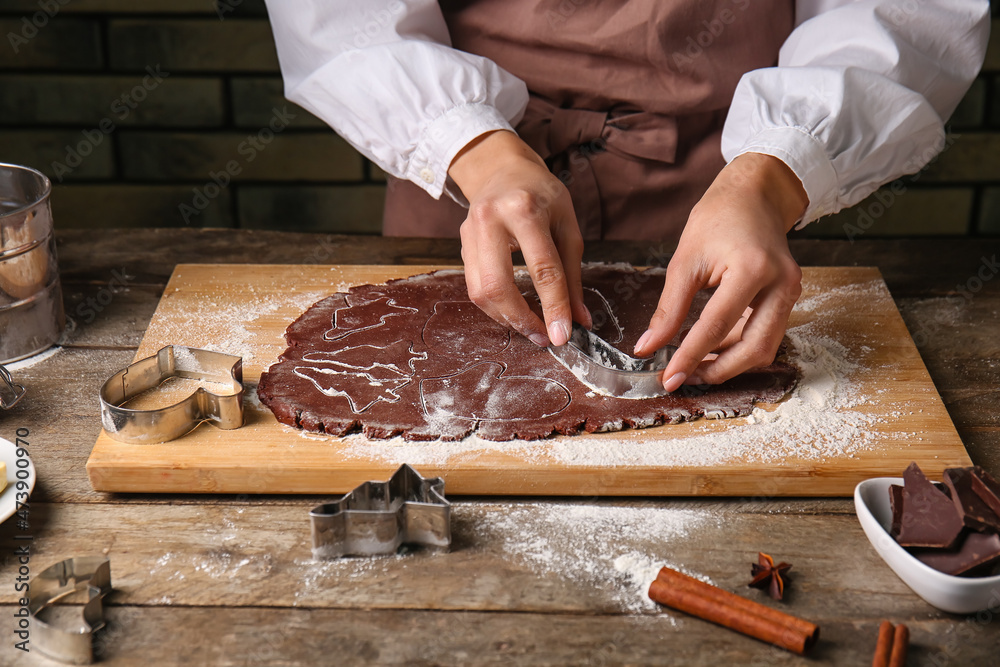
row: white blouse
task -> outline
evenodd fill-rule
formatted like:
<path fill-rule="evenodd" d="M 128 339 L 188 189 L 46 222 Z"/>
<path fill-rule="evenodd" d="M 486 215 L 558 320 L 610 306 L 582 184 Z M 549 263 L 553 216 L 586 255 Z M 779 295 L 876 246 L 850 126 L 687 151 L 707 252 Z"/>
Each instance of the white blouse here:
<path fill-rule="evenodd" d="M 810 202 L 802 224 L 858 203 L 882 184 L 921 168 L 944 148 L 944 121 L 951 115 L 983 64 L 989 32 L 989 0 L 796 0 L 796 27 L 780 50 L 778 66 L 747 72 L 738 84 L 722 135 L 722 151 L 727 161 L 747 152 L 765 153 L 783 160 L 802 181 Z M 444 191 L 463 204 L 465 200 L 446 176 L 453 157 L 474 138 L 490 130 L 514 128 L 529 99 L 525 83 L 486 58 L 454 50 L 438 2 L 430 0 L 267 0 L 288 99 L 310 110 L 388 174 L 414 182 L 437 199 Z"/>

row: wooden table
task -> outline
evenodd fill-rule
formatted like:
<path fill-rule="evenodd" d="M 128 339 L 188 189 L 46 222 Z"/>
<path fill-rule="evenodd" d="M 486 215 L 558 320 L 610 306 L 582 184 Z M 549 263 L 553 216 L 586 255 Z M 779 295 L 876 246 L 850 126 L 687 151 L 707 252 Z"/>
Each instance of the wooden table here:
<path fill-rule="evenodd" d="M 104 553 L 111 559 L 115 591 L 109 599 L 109 628 L 96 641 L 104 665 L 524 664 L 541 665 L 706 665 L 869 664 L 881 618 L 909 624 L 912 636 L 910 665 L 993 665 L 1000 645 L 1000 623 L 989 613 L 963 618 L 938 612 L 912 593 L 877 557 L 862 533 L 849 499 L 559 499 L 457 499 L 454 508 L 454 550 L 447 556 L 416 553 L 376 560 L 310 561 L 307 512 L 321 497 L 108 495 L 92 492 L 83 467 L 100 428 L 96 393 L 101 382 L 131 360 L 171 270 L 179 262 L 435 264 L 459 260 L 457 242 L 214 230 L 132 230 L 60 232 L 59 255 L 68 312 L 79 325 L 59 353 L 15 374 L 31 392 L 15 409 L 0 415 L 0 436 L 13 441 L 17 428 L 30 430 L 29 447 L 39 474 L 26 531 L 11 520 L 1 526 L 0 613 L 4 621 L 0 665 L 58 664 L 13 648 L 18 546 L 30 544 L 32 574 L 65 557 Z M 992 267 L 1000 241 L 798 241 L 792 251 L 803 265 L 874 265 L 880 268 L 973 460 L 1000 475 L 1000 280 Z M 782 608 L 821 624 L 822 640 L 807 660 L 694 619 L 648 606 L 629 574 L 662 561 L 711 578 L 717 585 L 763 600 L 744 585 L 758 549 L 794 563 L 792 593 Z M 606 243 L 590 247 L 587 258 L 647 264 L 665 260 L 671 247 L 638 243 Z"/>

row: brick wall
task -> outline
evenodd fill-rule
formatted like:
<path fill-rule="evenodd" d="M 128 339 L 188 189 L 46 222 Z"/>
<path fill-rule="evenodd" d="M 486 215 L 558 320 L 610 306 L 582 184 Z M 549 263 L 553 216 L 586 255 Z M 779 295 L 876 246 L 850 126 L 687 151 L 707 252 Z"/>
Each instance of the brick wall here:
<path fill-rule="evenodd" d="M 263 0 L 1 0 L 0 19 L 0 161 L 28 164 L 46 172 L 56 184 L 53 203 L 59 227 L 227 227 L 377 233 L 380 226 L 385 177 L 315 117 L 283 99 L 279 69 Z M 1000 234 L 1000 18 L 995 6 L 990 52 L 983 72 L 952 119 L 950 147 L 922 174 L 902 179 L 856 207 L 809 226 L 801 235 L 841 237 L 908 235 Z"/>

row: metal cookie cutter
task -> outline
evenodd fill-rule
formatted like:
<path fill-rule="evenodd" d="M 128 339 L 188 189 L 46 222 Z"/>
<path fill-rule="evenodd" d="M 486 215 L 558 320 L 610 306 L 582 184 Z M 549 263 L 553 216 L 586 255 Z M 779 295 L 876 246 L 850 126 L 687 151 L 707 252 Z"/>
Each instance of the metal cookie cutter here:
<path fill-rule="evenodd" d="M 577 323 L 573 323 L 570 339 L 565 345 L 547 347 L 551 354 L 583 382 L 599 392 L 611 396 L 635 399 L 658 397 L 666 394 L 660 376 L 678 347 L 669 345 L 662 348 L 649 358 L 635 358 L 619 350 L 606 341 Z"/>
<path fill-rule="evenodd" d="M 425 479 L 410 466 L 404 463 L 387 482 L 365 482 L 336 502 L 318 506 L 311 511 L 312 552 L 315 559 L 332 559 L 347 555 L 394 554 L 401 544 L 417 544 L 446 550 L 451 544 L 450 519 L 450 503 L 444 498 L 444 480 L 438 477 Z"/>
<path fill-rule="evenodd" d="M 14 381 L 9 371 L 0 363 L 0 408 L 4 409 L 8 409 L 12 407 L 24 396 L 25 392 L 24 386 L 19 384 Z"/>
<path fill-rule="evenodd" d="M 202 422 L 207 421 L 222 429 L 237 429 L 243 424 L 242 358 L 209 350 L 179 346 L 167 346 L 159 350 L 156 355 L 135 362 L 111 377 L 102 387 L 100 393 L 103 427 L 111 438 L 125 443 L 154 443 L 170 441 L 192 430 Z M 142 410 L 119 407 L 122 403 L 146 390 L 156 387 L 170 377 L 190 378 L 228 384 L 231 393 L 215 394 L 200 387 L 180 402 L 160 409 Z"/>
<path fill-rule="evenodd" d="M 80 665 L 92 663 L 94 659 L 92 637 L 93 633 L 105 626 L 102 600 L 111 590 L 110 562 L 107 558 L 90 556 L 65 559 L 45 569 L 30 581 L 28 607 L 32 640 L 40 652 L 59 661 Z M 89 598 L 82 608 L 82 623 L 71 629 L 58 628 L 38 617 L 39 612 L 66 596 L 81 590 L 89 590 Z"/>

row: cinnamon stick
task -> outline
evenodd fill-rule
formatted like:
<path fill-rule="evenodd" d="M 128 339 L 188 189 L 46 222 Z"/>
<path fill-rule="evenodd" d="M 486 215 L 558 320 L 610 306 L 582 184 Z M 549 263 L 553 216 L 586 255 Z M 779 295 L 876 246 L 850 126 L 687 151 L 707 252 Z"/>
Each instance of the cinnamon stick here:
<path fill-rule="evenodd" d="M 649 589 L 649 597 L 659 603 L 802 655 L 814 645 L 818 638 L 819 628 L 814 624 L 721 589 L 669 568 L 663 567 Z"/>
<path fill-rule="evenodd" d="M 909 636 L 909 632 L 906 625 L 898 624 L 895 629 L 891 656 L 889 660 L 889 667 L 904 667 L 906 661 Z"/>
<path fill-rule="evenodd" d="M 880 625 L 876 648 L 872 663 L 872 667 L 888 667 L 894 640 L 894 626 L 887 620 L 883 620 Z"/>
<path fill-rule="evenodd" d="M 907 626 L 903 624 L 894 627 L 891 622 L 884 620 L 880 625 L 878 638 L 875 653 L 873 658 L 872 667 L 905 667 L 909 637 L 909 632 Z"/>

